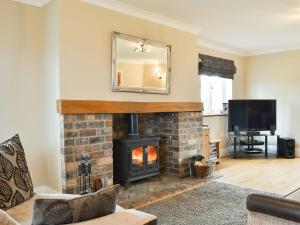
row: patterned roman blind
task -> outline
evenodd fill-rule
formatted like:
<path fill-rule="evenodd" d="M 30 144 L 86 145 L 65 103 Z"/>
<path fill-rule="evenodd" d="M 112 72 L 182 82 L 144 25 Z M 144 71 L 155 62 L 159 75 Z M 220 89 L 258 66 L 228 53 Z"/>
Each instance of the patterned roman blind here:
<path fill-rule="evenodd" d="M 216 76 L 224 78 L 233 79 L 234 79 L 234 74 L 235 74 L 237 70 L 234 64 L 234 61 L 232 60 L 225 59 L 211 56 L 202 54 L 199 54 L 199 75 Z"/>

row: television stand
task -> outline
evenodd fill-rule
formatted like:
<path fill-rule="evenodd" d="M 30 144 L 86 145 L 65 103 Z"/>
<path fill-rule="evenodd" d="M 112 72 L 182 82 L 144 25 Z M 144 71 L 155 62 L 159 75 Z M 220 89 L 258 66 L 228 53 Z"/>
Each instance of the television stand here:
<path fill-rule="evenodd" d="M 260 131 L 247 131 L 246 133 L 250 138 L 250 136 L 254 136 L 258 135 L 259 136 L 260 135 Z"/>
<path fill-rule="evenodd" d="M 247 147 L 247 153 L 249 154 L 262 153 L 263 151 L 262 149 L 258 149 L 254 148 L 254 146 L 259 145 L 264 145 L 264 148 L 265 158 L 268 158 L 268 137 L 271 136 L 277 136 L 277 144 L 278 142 L 279 135 L 275 135 L 256 133 L 256 134 L 247 132 L 247 133 L 242 134 L 238 135 L 229 135 L 233 137 L 234 141 L 234 159 L 238 158 L 236 156 L 237 151 L 238 139 L 241 137 L 247 137 L 247 140 L 245 141 L 240 141 L 240 145 L 248 146 Z M 265 140 L 263 141 L 258 141 L 254 140 L 254 137 L 264 137 Z M 277 149 L 277 156 L 278 154 L 278 147 Z"/>
<path fill-rule="evenodd" d="M 257 148 L 254 148 L 250 149 L 248 151 L 248 149 L 243 153 L 248 154 L 250 155 L 251 154 L 261 154 L 265 151 L 263 149 Z"/>
<path fill-rule="evenodd" d="M 247 146 L 246 154 L 259 154 L 263 153 L 263 150 L 259 148 L 254 148 L 254 146 L 264 145 L 266 143 L 263 141 L 258 141 L 254 139 L 254 135 L 260 135 L 260 132 L 247 132 L 247 140 L 240 140 L 240 145 L 245 146 Z"/>
<path fill-rule="evenodd" d="M 247 148 L 245 152 L 247 154 L 262 154 L 264 151 L 260 148 L 256 148 L 253 146 L 258 146 L 262 145 L 262 146 L 266 143 L 263 141 L 258 141 L 254 139 L 253 135 L 249 136 L 248 135 L 248 139 L 243 141 L 244 140 L 240 140 L 240 145 L 245 146 L 247 146 Z"/>

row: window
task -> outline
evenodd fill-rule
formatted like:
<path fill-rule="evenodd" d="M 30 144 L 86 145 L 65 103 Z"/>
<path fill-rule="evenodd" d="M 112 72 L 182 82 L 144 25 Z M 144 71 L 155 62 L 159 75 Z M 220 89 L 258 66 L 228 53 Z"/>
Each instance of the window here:
<path fill-rule="evenodd" d="M 204 105 L 204 113 L 221 113 L 223 110 L 223 103 L 227 103 L 229 99 L 232 99 L 232 79 L 220 78 L 222 77 L 213 76 L 201 75 L 201 95 L 202 101 Z"/>

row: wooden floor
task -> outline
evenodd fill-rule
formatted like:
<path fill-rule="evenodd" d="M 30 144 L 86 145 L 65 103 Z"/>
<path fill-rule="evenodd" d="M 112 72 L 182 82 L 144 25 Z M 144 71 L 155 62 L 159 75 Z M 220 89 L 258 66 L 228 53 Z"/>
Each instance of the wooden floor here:
<path fill-rule="evenodd" d="M 232 157 L 225 157 L 221 159 L 221 163 L 219 169 L 220 172 L 223 177 L 218 179 L 218 181 L 240 186 L 267 192 L 270 192 L 282 195 L 286 195 L 299 188 L 300 186 L 300 158 L 292 159 L 285 159 L 272 157 L 267 159 L 263 158 L 256 158 L 252 156 L 251 158 L 235 159 L 230 158 Z"/>

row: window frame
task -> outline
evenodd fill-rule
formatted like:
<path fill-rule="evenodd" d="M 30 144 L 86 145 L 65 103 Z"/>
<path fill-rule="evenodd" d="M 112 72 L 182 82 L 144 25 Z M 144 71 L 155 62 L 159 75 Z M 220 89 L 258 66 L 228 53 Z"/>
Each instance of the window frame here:
<path fill-rule="evenodd" d="M 223 103 L 229 102 L 227 101 L 231 99 L 232 99 L 233 91 L 233 80 L 231 79 L 221 77 L 202 74 L 200 78 L 201 82 L 201 100 L 204 104 L 204 108 L 203 114 L 204 116 L 223 115 L 228 115 L 226 114 L 228 113 L 223 111 Z M 217 109 L 217 110 L 213 108 L 213 87 L 212 85 L 213 79 L 218 79 L 223 82 L 221 82 L 222 88 L 221 92 L 222 98 L 222 109 Z M 209 93 L 204 95 L 203 92 L 207 88 L 203 88 L 203 79 L 209 79 Z M 208 100 L 204 101 L 203 96 L 210 98 Z M 208 108 L 205 105 L 209 101 Z M 225 81 L 230 79 L 230 83 Z M 230 91 L 230 93 L 227 92 Z"/>

